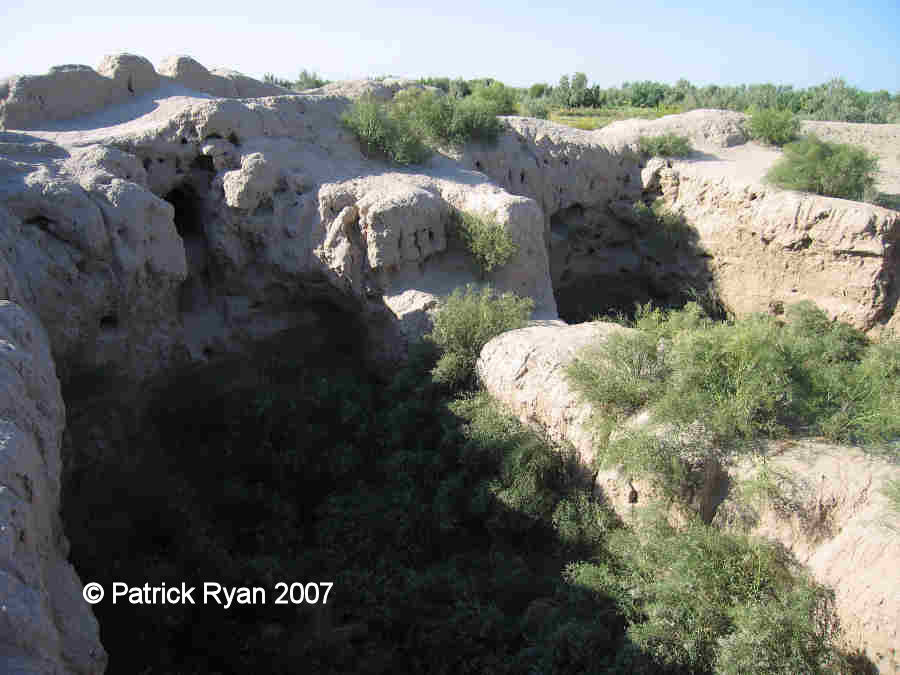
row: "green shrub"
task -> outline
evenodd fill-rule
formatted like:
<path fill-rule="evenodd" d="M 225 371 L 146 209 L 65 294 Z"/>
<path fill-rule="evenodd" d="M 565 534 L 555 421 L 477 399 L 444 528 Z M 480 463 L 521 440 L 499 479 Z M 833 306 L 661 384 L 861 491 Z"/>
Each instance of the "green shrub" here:
<path fill-rule="evenodd" d="M 597 550 L 604 542 L 607 535 L 614 527 L 614 516 L 602 504 L 583 493 L 579 492 L 558 501 L 551 519 L 555 531 L 561 543 L 571 550 L 589 552 Z"/>
<path fill-rule="evenodd" d="M 814 135 L 807 136 L 784 147 L 784 156 L 767 172 L 767 180 L 780 188 L 810 192 L 822 195 L 861 201 L 874 185 L 878 169 L 877 158 L 864 149 L 850 145 L 823 141 Z"/>
<path fill-rule="evenodd" d="M 685 157 L 690 155 L 693 150 L 689 138 L 672 133 L 667 133 L 659 136 L 643 136 L 639 137 L 638 142 L 639 151 L 643 154 L 649 156 L 678 157 Z"/>
<path fill-rule="evenodd" d="M 488 109 L 492 110 L 494 115 L 509 115 L 515 113 L 515 106 L 517 98 L 517 93 L 513 88 L 509 87 L 498 81 L 493 81 L 489 83 L 477 83 L 472 87 L 471 98 L 485 106 Z"/>
<path fill-rule="evenodd" d="M 422 142 L 434 145 L 461 145 L 472 141 L 489 143 L 495 141 L 501 129 L 501 124 L 497 117 L 496 107 L 491 101 L 474 97 L 459 98 L 430 91 L 408 89 L 398 93 L 390 103 L 383 106 L 397 124 Z"/>
<path fill-rule="evenodd" d="M 478 290 L 470 285 L 464 290 L 458 289 L 445 299 L 434 319 L 434 327 L 428 338 L 442 350 L 442 354 L 433 372 L 436 381 L 454 387 L 465 386 L 472 383 L 475 373 L 475 366 L 483 346 L 492 338 L 504 332 L 524 326 L 534 307 L 532 298 L 520 298 L 509 292 L 498 296 L 488 287 Z"/>
<path fill-rule="evenodd" d="M 770 108 L 755 108 L 750 111 L 750 117 L 748 121 L 748 130 L 751 138 L 773 145 L 782 146 L 794 140 L 799 133 L 801 126 L 800 120 L 789 110 L 782 110 Z"/>
<path fill-rule="evenodd" d="M 741 675 L 751 672 L 766 675 L 792 675 L 796 673 L 810 673 L 827 672 L 830 666 L 838 664 L 840 656 L 835 649 L 839 631 L 839 626 L 834 610 L 833 592 L 811 581 L 797 586 L 780 596 L 763 602 L 735 606 L 731 612 L 735 631 L 719 639 L 715 670 L 722 675 Z"/>
<path fill-rule="evenodd" d="M 388 159 L 399 164 L 415 164 L 424 162 L 430 153 L 406 118 L 392 115 L 389 108 L 370 97 L 364 97 L 352 103 L 342 116 L 342 123 L 355 134 L 360 143 L 363 154 L 369 157 L 379 157 Z"/>
<path fill-rule="evenodd" d="M 655 337 L 645 332 L 637 331 L 615 331 L 608 336 L 602 346 L 584 352 L 567 366 L 567 373 L 577 390 L 602 409 L 616 417 L 623 417 L 633 412 L 651 400 L 666 371 L 658 351 Z"/>
<path fill-rule="evenodd" d="M 753 315 L 731 322 L 713 322 L 695 302 L 678 311 L 666 311 L 646 305 L 638 308 L 634 322 L 639 333 L 588 348 L 575 359 L 567 372 L 574 389 L 596 408 L 601 441 L 597 457 L 611 464 L 626 463 L 632 473 L 660 472 L 668 485 L 690 476 L 678 466 L 686 450 L 701 457 L 717 448 L 741 453 L 757 438 L 782 436 L 791 432 L 820 433 L 835 441 L 865 443 L 875 452 L 885 447 L 893 455 L 890 443 L 900 436 L 900 340 L 886 339 L 874 344 L 858 329 L 832 319 L 810 302 L 787 306 L 784 323 L 765 315 Z M 605 442 L 617 422 L 641 407 L 649 407 L 656 422 L 667 423 L 694 439 L 692 448 L 626 433 L 613 443 Z M 672 467 L 667 467 L 665 457 L 671 457 Z"/>
<path fill-rule="evenodd" d="M 476 261 L 483 274 L 491 272 L 495 267 L 507 264 L 515 254 L 518 248 L 504 227 L 489 217 L 483 217 L 470 212 L 456 211 L 453 224 L 453 234 L 460 238 Z"/>
<path fill-rule="evenodd" d="M 773 319 L 763 316 L 750 316 L 732 325 L 718 324 L 701 330 L 683 331 L 676 335 L 666 350 L 666 361 L 672 371 L 664 392 L 655 406 L 659 418 L 681 425 L 689 425 L 699 419 L 714 443 L 722 444 L 734 441 L 746 441 L 762 435 L 770 436 L 781 433 L 784 413 L 792 403 L 793 383 L 790 376 L 793 364 L 781 346 L 779 339 L 779 327 Z"/>
<path fill-rule="evenodd" d="M 628 637 L 657 663 L 684 672 L 760 672 L 773 673 L 820 672 L 835 654 L 836 624 L 832 594 L 807 580 L 774 545 L 765 541 L 727 533 L 692 521 L 680 533 L 655 513 L 636 530 L 617 530 L 607 538 L 611 558 L 595 562 L 570 564 L 565 571 L 569 583 L 612 596 L 623 613 L 629 618 Z M 758 655 L 763 671 L 752 662 L 752 655 Z"/>
<path fill-rule="evenodd" d="M 477 98 L 473 96 L 456 100 L 454 107 L 452 121 L 447 135 L 455 142 L 459 144 L 472 141 L 487 143 L 492 143 L 496 141 L 502 128 L 501 122 L 497 118 L 498 110 L 491 101 Z"/>

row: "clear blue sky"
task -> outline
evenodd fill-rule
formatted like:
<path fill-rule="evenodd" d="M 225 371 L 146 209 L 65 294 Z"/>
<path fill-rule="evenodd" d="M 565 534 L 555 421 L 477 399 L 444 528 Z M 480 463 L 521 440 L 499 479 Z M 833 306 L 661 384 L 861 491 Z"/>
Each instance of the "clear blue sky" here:
<path fill-rule="evenodd" d="M 105 54 L 126 51 L 143 55 L 156 64 L 170 54 L 189 54 L 208 67 L 227 67 L 260 78 L 266 71 L 293 80 L 302 68 L 314 70 L 330 80 L 377 75 L 495 77 L 513 86 L 524 86 L 540 81 L 555 83 L 562 73 L 585 72 L 591 84 L 614 86 L 626 81 L 649 79 L 673 83 L 683 76 L 696 84 L 783 83 L 804 87 L 842 75 L 850 84 L 869 90 L 900 92 L 900 0 L 743 1 L 697 0 L 676 6 L 664 0 L 617 1 L 571 0 L 563 8 L 546 0 L 484 3 L 473 0 L 450 0 L 426 8 L 414 1 L 323 0 L 280 2 L 269 0 L 138 0 L 2 0 L 4 39 L 0 47 L 0 78 L 15 73 L 41 74 L 54 64 L 81 63 L 96 67 Z"/>

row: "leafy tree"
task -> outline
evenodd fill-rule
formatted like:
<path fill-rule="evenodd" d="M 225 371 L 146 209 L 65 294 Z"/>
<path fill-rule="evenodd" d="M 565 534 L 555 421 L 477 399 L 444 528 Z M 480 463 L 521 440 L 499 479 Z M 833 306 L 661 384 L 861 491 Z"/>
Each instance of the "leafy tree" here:
<path fill-rule="evenodd" d="M 535 99 L 544 97 L 550 89 L 549 85 L 545 83 L 535 83 L 529 88 L 528 93 L 528 97 Z"/>

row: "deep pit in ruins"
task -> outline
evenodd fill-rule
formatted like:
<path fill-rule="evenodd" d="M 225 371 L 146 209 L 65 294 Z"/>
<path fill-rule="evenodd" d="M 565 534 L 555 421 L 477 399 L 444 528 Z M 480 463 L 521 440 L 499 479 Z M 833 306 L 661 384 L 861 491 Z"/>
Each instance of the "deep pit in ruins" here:
<path fill-rule="evenodd" d="M 697 232 L 679 216 L 668 211 L 651 195 L 642 200 L 586 208 L 577 203 L 550 215 L 550 273 L 559 315 L 566 323 L 579 323 L 600 317 L 633 316 L 637 305 L 651 303 L 655 306 L 679 307 L 691 300 L 701 300 L 710 309 L 717 310 L 714 277 L 709 265 L 711 257 L 699 246 Z"/>
<path fill-rule="evenodd" d="M 372 395 L 385 382 L 374 373 L 367 351 L 372 341 L 356 301 L 339 293 L 323 279 L 311 277 L 299 285 L 275 282 L 255 287 L 218 265 L 209 245 L 208 229 L 216 217 L 211 167 L 198 160 L 161 196 L 173 206 L 175 226 L 184 243 L 188 274 L 179 291 L 178 310 L 187 335 L 187 350 L 165 370 L 138 382 L 113 367 L 60 369 L 67 422 L 63 443 L 62 514 L 71 552 L 70 559 L 82 579 L 100 582 L 110 595 L 114 581 L 134 586 L 203 586 L 204 582 L 267 588 L 265 605 L 226 608 L 205 604 L 195 592 L 196 605 L 101 603 L 93 608 L 109 658 L 108 673 L 243 672 L 255 667 L 271 673 L 292 673 L 313 647 L 335 640 L 334 632 L 351 619 L 338 612 L 323 614 L 315 606 L 275 605 L 277 581 L 329 581 L 340 571 L 317 546 L 316 511 L 338 484 L 341 451 L 350 443 L 361 443 L 362 419 L 372 414 Z M 234 332 L 218 311 L 223 306 L 250 328 L 242 333 Z M 114 340 L 119 317 L 103 316 L 100 327 Z"/>
<path fill-rule="evenodd" d="M 432 569 L 456 558 L 490 574 L 519 565 L 528 587 L 489 591 L 491 581 L 477 580 L 478 603 L 494 603 L 513 621 L 552 590 L 562 568 L 558 541 L 545 549 L 524 538 L 526 516 L 494 506 L 494 521 L 472 516 L 449 526 L 441 509 L 459 509 L 474 477 L 454 474 L 465 421 L 449 415 L 422 367 L 399 373 L 374 372 L 369 352 L 376 339 L 362 317 L 358 302 L 319 278 L 258 284 L 252 266 L 240 272 L 222 267 L 211 247 L 211 230 L 227 218 L 211 161 L 200 156 L 175 163 L 174 180 L 154 179 L 153 171 L 170 171 L 169 163 L 145 156 L 143 164 L 160 196 L 172 205 L 175 227 L 184 244 L 188 275 L 178 291 L 177 310 L 186 333 L 188 353 L 169 370 L 137 383 L 109 368 L 63 374 L 63 392 L 67 407 L 61 511 L 71 546 L 70 558 L 81 578 L 112 588 L 112 584 L 203 587 L 205 582 L 266 589 L 266 603 L 225 608 L 214 603 L 180 604 L 98 604 L 94 608 L 112 674 L 146 672 L 296 672 L 297 663 L 315 663 L 321 672 L 357 672 L 358 663 L 373 658 L 371 672 L 385 672 L 396 643 L 404 643 L 404 658 L 430 660 L 437 630 L 456 648 L 446 609 L 459 599 L 456 591 L 430 579 L 426 591 L 369 592 L 403 570 Z M 653 207 L 652 194 L 642 202 L 585 207 L 577 203 L 550 215 L 549 259 L 553 290 L 561 318 L 572 324 L 602 315 L 631 314 L 638 303 L 674 306 L 711 292 L 712 276 L 691 227 Z M 330 607 L 276 603 L 279 582 L 337 582 Z M 241 340 L 220 323 L 224 305 L 226 321 L 238 319 L 250 328 Z M 117 315 L 103 316 L 100 326 L 113 338 L 123 328 Z M 620 618 L 604 649 L 621 649 Z M 391 601 L 389 619 L 373 612 L 372 603 Z M 527 639 L 516 635 L 503 648 L 525 650 Z M 407 476 L 410 487 L 380 491 Z M 516 534 L 496 535 L 498 518 Z M 265 203 L 248 217 L 265 218 Z M 371 561 L 391 558 L 384 571 Z"/>

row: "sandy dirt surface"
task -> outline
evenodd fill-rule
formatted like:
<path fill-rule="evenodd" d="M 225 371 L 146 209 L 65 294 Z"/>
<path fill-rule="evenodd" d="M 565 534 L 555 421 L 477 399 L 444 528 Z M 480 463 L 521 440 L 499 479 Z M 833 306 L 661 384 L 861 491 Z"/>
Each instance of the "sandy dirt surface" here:
<path fill-rule="evenodd" d="M 862 146 L 879 158 L 879 173 L 876 186 L 879 191 L 895 196 L 900 195 L 900 124 L 860 124 L 836 122 L 803 122 L 802 133 L 815 133 L 824 140 Z M 706 177 L 726 177 L 749 183 L 763 183 L 766 171 L 784 154 L 778 149 L 751 141 L 744 144 L 726 148 L 706 146 L 698 146 L 698 151 L 690 158 L 677 163 L 688 165 Z"/>

